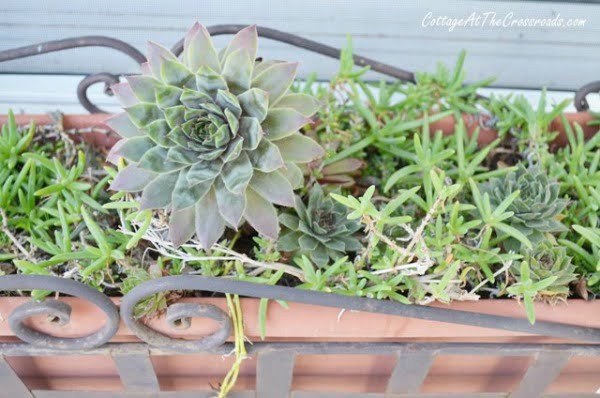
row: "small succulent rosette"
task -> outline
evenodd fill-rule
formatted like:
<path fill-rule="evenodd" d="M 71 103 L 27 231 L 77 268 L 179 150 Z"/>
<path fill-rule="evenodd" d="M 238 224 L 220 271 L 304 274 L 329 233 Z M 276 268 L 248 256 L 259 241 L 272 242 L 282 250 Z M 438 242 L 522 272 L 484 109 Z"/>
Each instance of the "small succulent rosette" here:
<path fill-rule="evenodd" d="M 315 185 L 310 192 L 307 206 L 303 203 L 300 197 L 296 196 L 294 209 L 296 213 L 285 213 L 280 215 L 280 221 L 286 228 L 278 242 L 278 250 L 289 252 L 299 255 L 307 255 L 316 265 L 323 267 L 327 265 L 330 259 L 334 260 L 340 258 L 348 252 L 354 252 L 363 248 L 359 239 L 354 236 L 361 226 L 357 220 L 348 220 L 348 209 L 342 204 L 335 201 L 330 195 L 325 195 L 321 186 Z"/>
<path fill-rule="evenodd" d="M 180 245 L 196 235 L 202 247 L 209 248 L 221 238 L 226 226 L 236 229 L 245 221 L 266 237 L 277 238 L 279 229 L 275 205 L 294 206 L 293 190 L 303 184 L 302 172 L 298 164 L 310 162 L 324 155 L 323 149 L 313 140 L 299 132 L 317 109 L 318 103 L 312 96 L 289 92 L 296 73 L 297 63 L 274 61 L 256 62 L 257 46 L 257 31 L 254 25 L 241 30 L 222 51 L 216 52 L 208 31 L 197 22 L 185 36 L 182 60 L 165 48 L 152 42 L 148 44 L 148 62 L 142 66 L 143 75 L 126 77 L 127 81 L 112 87 L 113 92 L 123 105 L 125 112 L 112 118 L 107 122 L 122 138 L 109 154 L 109 161 L 122 157 L 127 160 L 127 166 L 120 170 L 111 186 L 114 191 L 141 192 L 140 209 L 167 209 L 169 213 L 169 235 L 174 245 Z"/>
<path fill-rule="evenodd" d="M 516 191 L 520 192 L 519 196 L 514 200 L 506 210 L 515 213 L 508 221 L 510 225 L 525 235 L 535 246 L 543 240 L 545 233 L 553 233 L 565 231 L 566 227 L 559 221 L 559 216 L 565 208 L 568 201 L 559 197 L 560 186 L 557 181 L 550 180 L 544 171 L 536 165 L 527 168 L 520 163 L 516 170 L 508 173 L 502 177 L 492 179 L 482 187 L 482 191 L 488 194 L 493 208 L 499 207 L 502 201 Z M 522 244 L 515 239 L 509 238 L 504 243 L 505 249 L 519 251 Z"/>

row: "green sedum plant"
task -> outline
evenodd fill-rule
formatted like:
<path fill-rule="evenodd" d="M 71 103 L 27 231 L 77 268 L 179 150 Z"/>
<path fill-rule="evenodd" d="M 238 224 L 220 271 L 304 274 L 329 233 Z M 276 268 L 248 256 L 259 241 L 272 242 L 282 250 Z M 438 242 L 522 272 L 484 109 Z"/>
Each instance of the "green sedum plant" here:
<path fill-rule="evenodd" d="M 362 246 L 359 240 L 353 236 L 360 228 L 360 223 L 355 220 L 347 220 L 348 211 L 345 206 L 324 193 L 320 185 L 314 185 L 310 192 L 307 205 L 306 206 L 298 196 L 295 201 L 295 214 L 285 213 L 280 215 L 280 222 L 288 229 L 278 240 L 278 250 L 300 254 L 308 255 L 315 264 L 321 267 L 326 266 L 330 259 L 336 260 L 344 256 L 345 252 L 354 252 L 360 250 Z"/>
<path fill-rule="evenodd" d="M 504 177 L 490 179 L 490 181 L 482 185 L 482 191 L 489 196 L 492 208 L 498 208 L 506 199 L 516 192 L 520 193 L 504 210 L 514 213 L 508 221 L 510 225 L 527 237 L 532 244 L 536 244 L 543 240 L 545 233 L 565 232 L 566 228 L 558 219 L 568 202 L 564 199 L 559 198 L 560 187 L 557 181 L 549 179 L 543 170 L 536 166 L 525 167 L 520 162 L 517 169 L 508 173 Z M 519 241 L 511 238 L 504 242 L 506 249 L 518 251 L 520 247 Z"/>
<path fill-rule="evenodd" d="M 182 61 L 161 45 L 153 43 L 148 44 L 148 63 L 141 76 L 128 77 L 126 82 L 113 86 L 113 91 L 125 106 L 125 112 L 111 119 L 108 124 L 124 138 L 115 147 L 108 158 L 124 157 L 129 163 L 117 176 L 110 188 L 115 190 L 141 193 L 140 209 L 169 209 L 170 238 L 177 247 L 196 235 L 203 248 L 209 248 L 223 235 L 226 225 L 236 230 L 245 220 L 262 235 L 277 239 L 279 229 L 275 205 L 294 206 L 293 190 L 302 184 L 302 172 L 296 164 L 314 161 L 325 153 L 315 141 L 297 132 L 310 121 L 309 117 L 317 110 L 318 104 L 310 95 L 287 93 L 295 77 L 297 64 L 277 61 L 255 62 L 257 51 L 257 33 L 254 25 L 240 31 L 223 50 L 217 53 L 207 30 L 197 22 L 186 34 Z"/>

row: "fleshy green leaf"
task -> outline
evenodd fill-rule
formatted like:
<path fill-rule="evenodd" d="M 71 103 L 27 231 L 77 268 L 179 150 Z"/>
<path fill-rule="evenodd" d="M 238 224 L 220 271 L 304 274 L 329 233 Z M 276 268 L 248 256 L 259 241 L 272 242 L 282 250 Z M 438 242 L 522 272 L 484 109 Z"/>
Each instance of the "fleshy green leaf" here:
<path fill-rule="evenodd" d="M 235 194 L 228 190 L 220 178 L 215 181 L 215 188 L 216 196 L 220 213 L 230 226 L 236 229 L 240 222 L 246 206 L 246 199 L 244 194 Z"/>
<path fill-rule="evenodd" d="M 200 162 L 193 165 L 188 172 L 187 176 L 188 186 L 190 186 L 209 180 L 213 179 L 219 175 L 223 167 L 223 163 L 218 160 L 207 162 Z"/>
<path fill-rule="evenodd" d="M 127 82 L 121 82 L 123 83 L 118 83 L 111 86 L 111 90 L 113 94 L 119 102 L 123 107 L 129 107 L 133 106 L 139 102 L 138 98 L 135 95 L 130 86 Z"/>
<path fill-rule="evenodd" d="M 177 61 L 177 58 L 166 48 L 155 42 L 149 41 L 147 45 L 147 52 L 148 66 L 152 74 L 155 78 L 160 79 L 161 77 L 161 65 L 164 60 Z"/>
<path fill-rule="evenodd" d="M 163 147 L 172 147 L 174 144 L 167 136 L 171 129 L 167 122 L 163 119 L 159 119 L 152 122 L 147 125 L 144 130 L 151 139 L 157 144 Z"/>
<path fill-rule="evenodd" d="M 161 147 L 154 147 L 145 153 L 140 160 L 138 164 L 139 167 L 156 173 L 164 173 L 174 171 L 185 167 L 185 164 L 177 163 L 168 160 L 167 156 L 168 154 L 168 149 Z"/>
<path fill-rule="evenodd" d="M 169 224 L 169 238 L 175 247 L 179 247 L 186 242 L 191 239 L 195 232 L 195 221 L 196 217 L 195 206 L 191 206 L 177 211 L 173 211 L 170 215 Z"/>
<path fill-rule="evenodd" d="M 228 45 L 223 55 L 225 59 L 231 54 L 238 50 L 242 50 L 246 52 L 249 56 L 253 63 L 256 57 L 258 45 L 258 37 L 257 32 L 256 25 L 251 25 L 239 31 L 232 39 Z"/>
<path fill-rule="evenodd" d="M 191 186 L 188 185 L 187 174 L 188 169 L 184 169 L 180 171 L 172 196 L 172 206 L 174 211 L 176 211 L 194 205 L 208 193 L 213 183 L 211 179 Z"/>
<path fill-rule="evenodd" d="M 277 171 L 270 173 L 264 173 L 259 171 L 255 171 L 250 183 L 251 188 L 270 202 L 284 206 L 291 207 L 294 205 L 294 197 L 292 187 L 286 178 L 282 174 Z"/>
<path fill-rule="evenodd" d="M 253 170 L 252 163 L 244 151 L 238 157 L 238 158 L 230 162 L 226 163 L 223 167 L 221 174 L 222 179 L 228 189 L 234 193 L 240 193 L 244 191 L 253 175 Z"/>
<path fill-rule="evenodd" d="M 239 49 L 228 55 L 224 62 L 222 75 L 227 83 L 230 91 L 235 94 L 243 92 L 250 88 L 253 64 L 253 60 L 249 55 L 247 51 L 243 49 Z"/>
<path fill-rule="evenodd" d="M 140 168 L 135 164 L 130 164 L 118 172 L 110 187 L 111 190 L 130 192 L 136 192 L 140 191 L 150 183 L 156 176 L 156 174 L 150 171 Z"/>
<path fill-rule="evenodd" d="M 251 226 L 258 232 L 263 235 L 273 239 L 277 239 L 279 230 L 277 215 L 276 211 L 273 205 L 249 187 L 246 192 L 247 205 L 244 213 L 244 217 Z"/>
<path fill-rule="evenodd" d="M 298 131 L 303 126 L 311 122 L 311 120 L 303 116 L 296 111 L 290 108 L 277 108 L 269 110 L 266 118 L 262 124 L 266 137 L 273 141 L 287 137 Z"/>
<path fill-rule="evenodd" d="M 124 138 L 131 138 L 139 136 L 143 136 L 144 134 L 138 127 L 133 124 L 129 117 L 127 113 L 120 113 L 106 120 L 105 123 L 109 127 L 120 136 Z"/>
<path fill-rule="evenodd" d="M 243 149 L 254 151 L 257 148 L 264 134 L 260 125 L 257 119 L 252 117 L 242 117 L 240 120 L 239 130 L 238 134 L 243 138 Z"/>
<path fill-rule="evenodd" d="M 280 98 L 285 94 L 291 85 L 295 77 L 298 64 L 294 63 L 282 62 L 284 63 L 277 63 L 267 68 L 253 79 L 252 86 L 263 90 L 269 93 L 270 108 L 271 107 L 275 106 Z"/>
<path fill-rule="evenodd" d="M 248 155 L 252 164 L 255 169 L 265 172 L 272 172 L 284 166 L 284 161 L 281 153 L 278 147 L 266 139 L 262 139 L 259 144 L 256 150 L 252 151 L 248 151 Z"/>
<path fill-rule="evenodd" d="M 277 108 L 291 108 L 295 110 L 304 116 L 309 117 L 313 115 L 319 108 L 319 103 L 313 96 L 306 94 L 297 93 L 288 94 L 283 96 L 277 104 Z"/>
<path fill-rule="evenodd" d="M 166 207 L 171 203 L 172 193 L 175 188 L 175 186 L 180 172 L 172 172 L 160 175 L 145 187 L 142 193 L 140 204 L 140 210 L 151 209 L 160 209 Z"/>
<path fill-rule="evenodd" d="M 300 134 L 294 134 L 275 142 L 275 144 L 279 149 L 281 155 L 286 162 L 307 163 L 322 157 L 326 154 L 322 147 L 310 138 Z"/>
<path fill-rule="evenodd" d="M 291 185 L 293 189 L 297 189 L 303 186 L 304 182 L 304 178 L 302 170 L 294 163 L 285 163 L 284 167 L 277 170 L 288 180 Z"/>
<path fill-rule="evenodd" d="M 256 88 L 252 88 L 242 93 L 237 97 L 243 111 L 244 115 L 250 116 L 257 119 L 260 124 L 267 116 L 269 101 L 269 97 L 266 91 Z"/>
<path fill-rule="evenodd" d="M 183 90 L 177 87 L 170 85 L 162 85 L 157 87 L 155 93 L 156 101 L 159 107 L 163 109 L 172 107 L 180 105 L 180 97 L 182 96 Z"/>
<path fill-rule="evenodd" d="M 183 55 L 186 66 L 193 72 L 197 71 L 202 66 L 206 66 L 216 71 L 220 71 L 220 65 L 216 51 L 209 33 L 204 26 L 198 23 L 195 23 L 185 36 L 184 43 L 184 51 Z"/>
<path fill-rule="evenodd" d="M 132 122 L 138 127 L 143 128 L 153 121 L 163 118 L 163 112 L 156 105 L 147 103 L 139 103 L 125 108 L 126 112 L 130 117 Z"/>
<path fill-rule="evenodd" d="M 156 99 L 155 90 L 163 84 L 156 79 L 150 76 L 137 75 L 135 76 L 127 76 L 126 79 L 135 95 L 140 101 L 153 103 Z"/>
<path fill-rule="evenodd" d="M 221 75 L 217 73 L 212 69 L 205 66 L 201 66 L 196 74 L 196 85 L 198 90 L 208 93 L 216 93 L 218 89 L 227 90 L 227 84 L 225 80 Z"/>
<path fill-rule="evenodd" d="M 225 224 L 223 219 L 220 215 L 214 190 L 212 189 L 196 204 L 196 217 L 195 221 L 197 237 L 202 247 L 206 249 L 212 247 L 220 238 L 223 234 L 225 228 Z"/>
<path fill-rule="evenodd" d="M 134 162 L 138 162 L 144 154 L 155 146 L 154 142 L 150 138 L 146 137 L 135 137 L 123 141 L 117 148 L 113 153 L 113 155 L 120 156 L 130 161 Z"/>

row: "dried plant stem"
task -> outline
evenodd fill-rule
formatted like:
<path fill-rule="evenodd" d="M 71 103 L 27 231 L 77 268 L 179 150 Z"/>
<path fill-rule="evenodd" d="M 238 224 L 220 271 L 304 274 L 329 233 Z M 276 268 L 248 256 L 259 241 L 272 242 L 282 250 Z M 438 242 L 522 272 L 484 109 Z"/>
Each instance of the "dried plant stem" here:
<path fill-rule="evenodd" d="M 405 249 L 399 246 L 392 240 L 387 236 L 378 230 L 375 226 L 375 222 L 371 217 L 367 216 L 363 216 L 362 221 L 366 226 L 366 232 L 370 233 L 376 237 L 402 256 L 410 255 L 410 253 Z"/>
<path fill-rule="evenodd" d="M 19 251 L 29 260 L 31 260 L 31 255 L 12 233 L 8 226 L 8 221 L 7 216 L 4 209 L 0 209 L 0 215 L 2 219 L 1 222 L 2 227 L 2 231 L 12 242 Z"/>
<path fill-rule="evenodd" d="M 505 262 L 502 267 L 493 274 L 494 278 L 504 272 L 508 270 L 512 265 L 513 261 L 511 260 L 506 262 Z M 490 282 L 486 278 L 478 285 L 472 289 L 469 293 L 469 294 L 473 294 L 478 290 Z"/>
<path fill-rule="evenodd" d="M 438 197 L 425 216 L 416 230 L 413 234 L 413 237 L 407 246 L 406 249 L 407 252 L 410 253 L 419 240 L 422 240 L 422 235 L 426 227 L 431 221 L 440 206 L 443 204 L 444 200 L 442 197 Z"/>
<path fill-rule="evenodd" d="M 193 240 L 179 248 L 175 248 L 170 242 L 162 238 L 158 231 L 150 227 L 143 236 L 142 238 L 152 243 L 156 251 L 161 255 L 180 259 L 185 262 L 194 261 L 238 261 L 247 266 L 253 268 L 260 268 L 281 271 L 298 279 L 303 283 L 305 279 L 304 273 L 298 268 L 285 264 L 276 262 L 270 263 L 262 262 L 252 259 L 246 255 L 219 244 L 213 245 L 212 250 L 224 255 L 194 255 L 179 249 L 191 248 L 199 251 L 200 245 Z M 121 229 L 124 234 L 133 235 L 134 232 Z"/>

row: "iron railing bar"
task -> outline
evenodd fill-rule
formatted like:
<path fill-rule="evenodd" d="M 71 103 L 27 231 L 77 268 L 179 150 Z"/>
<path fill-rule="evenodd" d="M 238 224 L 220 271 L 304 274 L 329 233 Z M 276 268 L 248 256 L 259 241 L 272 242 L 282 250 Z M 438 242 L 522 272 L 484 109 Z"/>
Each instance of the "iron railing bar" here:
<path fill-rule="evenodd" d="M 25 385 L 3 356 L 0 354 L 0 396 L 14 398 L 33 398 L 33 396 Z"/>
<path fill-rule="evenodd" d="M 60 51 L 84 47 L 102 47 L 111 48 L 120 52 L 128 56 L 140 64 L 146 61 L 146 57 L 137 49 L 128 43 L 111 37 L 103 36 L 80 36 L 76 37 L 38 43 L 31 45 L 0 51 L 0 62 L 2 62 Z"/>
<path fill-rule="evenodd" d="M 287 351 L 266 351 L 258 353 L 256 373 L 256 398 L 287 398 L 290 394 L 292 382 L 294 366 L 295 353 Z"/>
<path fill-rule="evenodd" d="M 124 398 L 215 398 L 215 391 L 198 390 L 192 391 L 162 391 L 149 394 L 148 392 L 122 391 L 66 391 L 62 390 L 58 391 L 46 390 L 32 390 L 34 398 Z M 235 391 L 228 394 L 227 398 L 255 398 L 255 391 Z"/>
<path fill-rule="evenodd" d="M 571 357 L 570 353 L 564 352 L 558 352 L 540 351 L 536 356 L 534 363 L 528 369 L 515 391 L 510 394 L 508 398 L 529 398 L 539 396 L 543 394 L 549 386 L 558 376 Z"/>
<path fill-rule="evenodd" d="M 160 391 L 159 383 L 152 363 L 150 357 L 148 350 L 131 350 L 126 353 L 115 353 L 112 357 L 118 371 L 119 376 L 126 390 L 132 391 L 153 393 L 154 392 Z"/>
<path fill-rule="evenodd" d="M 509 393 L 428 393 L 406 394 L 394 394 L 389 397 L 382 393 L 344 392 L 316 391 L 293 391 L 289 398 L 506 398 Z M 103 391 L 67 391 L 33 390 L 32 397 L 39 398 L 80 398 L 83 396 L 86 398 L 147 398 L 149 393 L 139 392 Z M 151 394 L 152 398 L 214 398 L 215 391 L 195 390 L 193 391 L 163 391 Z M 592 393 L 551 393 L 538 396 L 541 398 L 597 398 L 599 395 Z M 255 391 L 234 391 L 229 394 L 227 398 L 255 398 Z"/>
<path fill-rule="evenodd" d="M 415 351 L 405 350 L 397 353 L 397 362 L 389 379 L 386 391 L 386 398 L 388 398 L 400 393 L 416 393 L 420 390 L 421 386 L 427 375 L 435 357 L 433 351 Z"/>
<path fill-rule="evenodd" d="M 541 351 L 550 352 L 564 352 L 574 356 L 591 357 L 600 355 L 600 345 L 576 344 L 486 343 L 435 343 L 343 342 L 295 342 L 291 343 L 273 342 L 258 342 L 247 346 L 248 355 L 254 355 L 264 351 L 284 351 L 298 353 L 304 355 L 317 355 L 321 354 L 342 355 L 392 355 L 396 352 L 413 352 L 417 351 L 430 352 L 436 355 L 480 355 L 484 356 L 492 354 L 500 356 L 532 356 Z M 0 355 L 9 356 L 40 356 L 97 355 L 115 355 L 119 352 L 126 353 L 130 350 L 147 349 L 152 356 L 159 356 L 179 354 L 179 352 L 166 349 L 153 348 L 144 343 L 109 343 L 100 347 L 91 349 L 77 349 L 68 351 L 36 347 L 25 343 L 0 343 Z M 228 343 L 212 350 L 203 352 L 218 355 L 226 355 L 232 353 L 233 344 Z M 192 355 L 197 353 L 189 352 L 182 355 Z"/>
<path fill-rule="evenodd" d="M 533 326 L 525 318 L 516 318 L 435 307 L 404 304 L 389 300 L 382 300 L 306 290 L 283 286 L 274 286 L 222 278 L 193 275 L 182 275 L 178 276 L 169 276 L 151 280 L 137 286 L 123 297 L 120 309 L 122 321 L 142 340 L 152 342 L 165 337 L 146 326 L 134 317 L 134 307 L 144 299 L 158 293 L 175 290 L 203 291 L 212 293 L 235 294 L 243 296 L 330 307 L 428 320 L 433 321 L 503 330 L 580 341 L 600 343 L 600 329 L 538 320 Z"/>
<path fill-rule="evenodd" d="M 424 393 L 391 394 L 377 393 L 349 392 L 310 391 L 293 391 L 291 397 L 292 398 L 506 398 L 507 393 Z"/>

